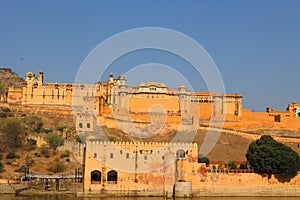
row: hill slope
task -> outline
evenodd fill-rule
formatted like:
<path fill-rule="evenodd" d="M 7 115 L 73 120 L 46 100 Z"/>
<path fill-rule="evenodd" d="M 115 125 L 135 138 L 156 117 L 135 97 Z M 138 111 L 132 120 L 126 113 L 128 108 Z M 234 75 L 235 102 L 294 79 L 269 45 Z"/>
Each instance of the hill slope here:
<path fill-rule="evenodd" d="M 22 87 L 24 83 L 24 79 L 17 75 L 15 72 L 3 71 L 0 70 L 0 85 L 1 83 L 4 87 L 6 92 L 9 89 L 7 88 L 11 86 L 18 87 Z"/>

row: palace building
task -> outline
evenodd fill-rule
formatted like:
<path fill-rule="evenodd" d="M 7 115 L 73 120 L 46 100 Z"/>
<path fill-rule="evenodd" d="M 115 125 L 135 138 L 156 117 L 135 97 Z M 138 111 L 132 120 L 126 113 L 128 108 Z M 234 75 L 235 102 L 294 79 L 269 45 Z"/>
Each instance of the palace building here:
<path fill-rule="evenodd" d="M 28 106 L 42 106 L 50 108 L 60 106 L 72 110 L 75 120 L 77 130 L 82 131 L 95 131 L 95 123 L 100 121 L 104 118 L 110 127 L 116 126 L 108 120 L 112 118 L 122 121 L 126 121 L 131 120 L 143 123 L 148 123 L 155 118 L 156 122 L 165 120 L 171 124 L 193 123 L 199 120 L 205 127 L 210 119 L 220 119 L 224 121 L 224 128 L 233 128 L 243 130 L 254 130 L 259 129 L 259 124 L 264 123 L 264 127 L 274 129 L 281 129 L 300 130 L 299 124 L 300 114 L 300 105 L 295 102 L 289 104 L 286 110 L 274 110 L 271 108 L 267 108 L 266 112 L 252 112 L 248 109 L 244 109 L 242 103 L 242 95 L 238 94 L 220 94 L 212 92 L 196 92 L 188 90 L 183 84 L 176 88 L 168 88 L 165 84 L 152 82 L 146 83 L 141 83 L 137 86 L 129 86 L 125 77 L 121 75 L 116 77 L 111 73 L 107 81 L 90 84 L 58 83 L 44 83 L 44 73 L 41 69 L 37 75 L 31 72 L 27 73 L 23 87 L 10 87 L 5 98 L 8 104 L 14 104 Z"/>
<path fill-rule="evenodd" d="M 94 112 L 101 117 L 109 107 L 113 111 L 120 112 L 124 111 L 132 113 L 149 113 L 152 106 L 157 104 L 162 106 L 168 115 L 179 115 L 183 112 L 188 113 L 191 105 L 196 106 L 199 111 L 200 117 L 205 118 L 222 114 L 240 116 L 242 112 L 242 96 L 238 94 L 219 94 L 207 92 L 194 92 L 190 91 L 183 85 L 171 90 L 164 83 L 159 84 L 154 82 L 142 83 L 138 87 L 127 86 L 125 77 L 121 75 L 116 79 L 111 72 L 108 82 L 98 82 L 94 84 L 50 83 L 44 83 L 44 74 L 41 69 L 38 76 L 31 72 L 26 73 L 25 83 L 22 88 L 17 88 L 11 87 L 8 91 L 7 102 L 11 104 L 34 105 L 53 105 L 72 106 L 82 101 L 77 97 L 92 100 L 94 104 Z"/>

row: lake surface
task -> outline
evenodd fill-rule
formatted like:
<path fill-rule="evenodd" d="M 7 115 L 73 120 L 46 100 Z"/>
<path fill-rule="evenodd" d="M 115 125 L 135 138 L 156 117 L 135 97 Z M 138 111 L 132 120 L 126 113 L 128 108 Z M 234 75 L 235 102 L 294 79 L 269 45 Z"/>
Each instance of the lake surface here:
<path fill-rule="evenodd" d="M 22 196 L 8 195 L 0 194 L 0 200 L 97 200 L 95 199 L 104 200 L 165 200 L 165 198 L 159 197 L 75 197 L 72 195 L 30 195 Z M 196 197 L 192 198 L 184 198 L 186 199 L 181 198 L 179 199 L 186 200 L 299 200 L 299 197 Z"/>

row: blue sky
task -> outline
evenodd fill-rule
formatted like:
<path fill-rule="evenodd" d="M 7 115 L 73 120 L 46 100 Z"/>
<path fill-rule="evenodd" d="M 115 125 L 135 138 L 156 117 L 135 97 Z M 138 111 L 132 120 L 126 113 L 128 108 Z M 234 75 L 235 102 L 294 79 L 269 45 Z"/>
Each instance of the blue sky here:
<path fill-rule="evenodd" d="M 85 58 L 98 44 L 114 34 L 130 29 L 142 27 L 162 27 L 172 29 L 183 33 L 194 39 L 203 46 L 215 62 L 221 73 L 228 93 L 241 93 L 244 97 L 244 107 L 254 110 L 261 111 L 270 106 L 276 109 L 285 109 L 286 105 L 294 100 L 300 101 L 300 88 L 298 83 L 300 72 L 300 1 L 295 0 L 279 1 L 274 0 L 256 1 L 145 1 L 28 1 L 0 0 L 0 67 L 9 67 L 23 77 L 28 70 L 37 73 L 42 67 L 47 82 L 74 82 L 77 71 Z M 146 51 L 117 60 L 112 68 L 116 74 L 124 73 L 124 69 L 145 63 L 154 62 L 171 65 L 178 64 L 183 68 L 189 68 L 184 62 L 166 54 L 160 55 L 156 52 Z M 161 81 L 155 75 L 145 74 L 145 80 Z M 207 90 L 200 79 L 198 90 Z"/>

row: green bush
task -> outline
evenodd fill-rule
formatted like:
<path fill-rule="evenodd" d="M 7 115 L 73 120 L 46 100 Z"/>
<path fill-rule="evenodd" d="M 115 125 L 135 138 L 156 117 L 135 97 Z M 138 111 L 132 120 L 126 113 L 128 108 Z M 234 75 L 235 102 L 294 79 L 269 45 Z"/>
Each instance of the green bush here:
<path fill-rule="evenodd" d="M 57 126 L 56 129 L 57 130 L 61 132 L 62 133 L 63 132 L 66 127 L 67 129 L 67 126 Z"/>
<path fill-rule="evenodd" d="M 232 169 L 237 169 L 238 168 L 234 161 L 230 161 L 226 164 L 227 168 Z"/>
<path fill-rule="evenodd" d="M 34 155 L 36 157 L 40 157 L 40 154 L 37 152 L 35 152 Z"/>
<path fill-rule="evenodd" d="M 49 158 L 50 156 L 50 152 L 48 148 L 44 147 L 42 147 L 40 153 L 41 151 L 41 153 L 44 157 Z"/>
<path fill-rule="evenodd" d="M 62 152 L 60 158 L 70 157 L 68 156 L 70 156 L 70 152 L 68 150 L 64 150 L 66 151 Z"/>
<path fill-rule="evenodd" d="M 64 139 L 60 136 L 56 134 L 52 134 L 47 137 L 47 142 L 51 148 L 53 148 L 55 150 L 58 148 L 56 147 L 63 145 Z"/>
<path fill-rule="evenodd" d="M 13 151 L 9 152 L 6 156 L 6 159 L 15 159 L 16 157 L 16 159 L 20 158 L 20 154 L 19 156 L 15 151 Z"/>
<path fill-rule="evenodd" d="M 225 168 L 224 164 L 220 163 L 218 165 L 218 169 L 222 169 L 221 170 Z"/>

